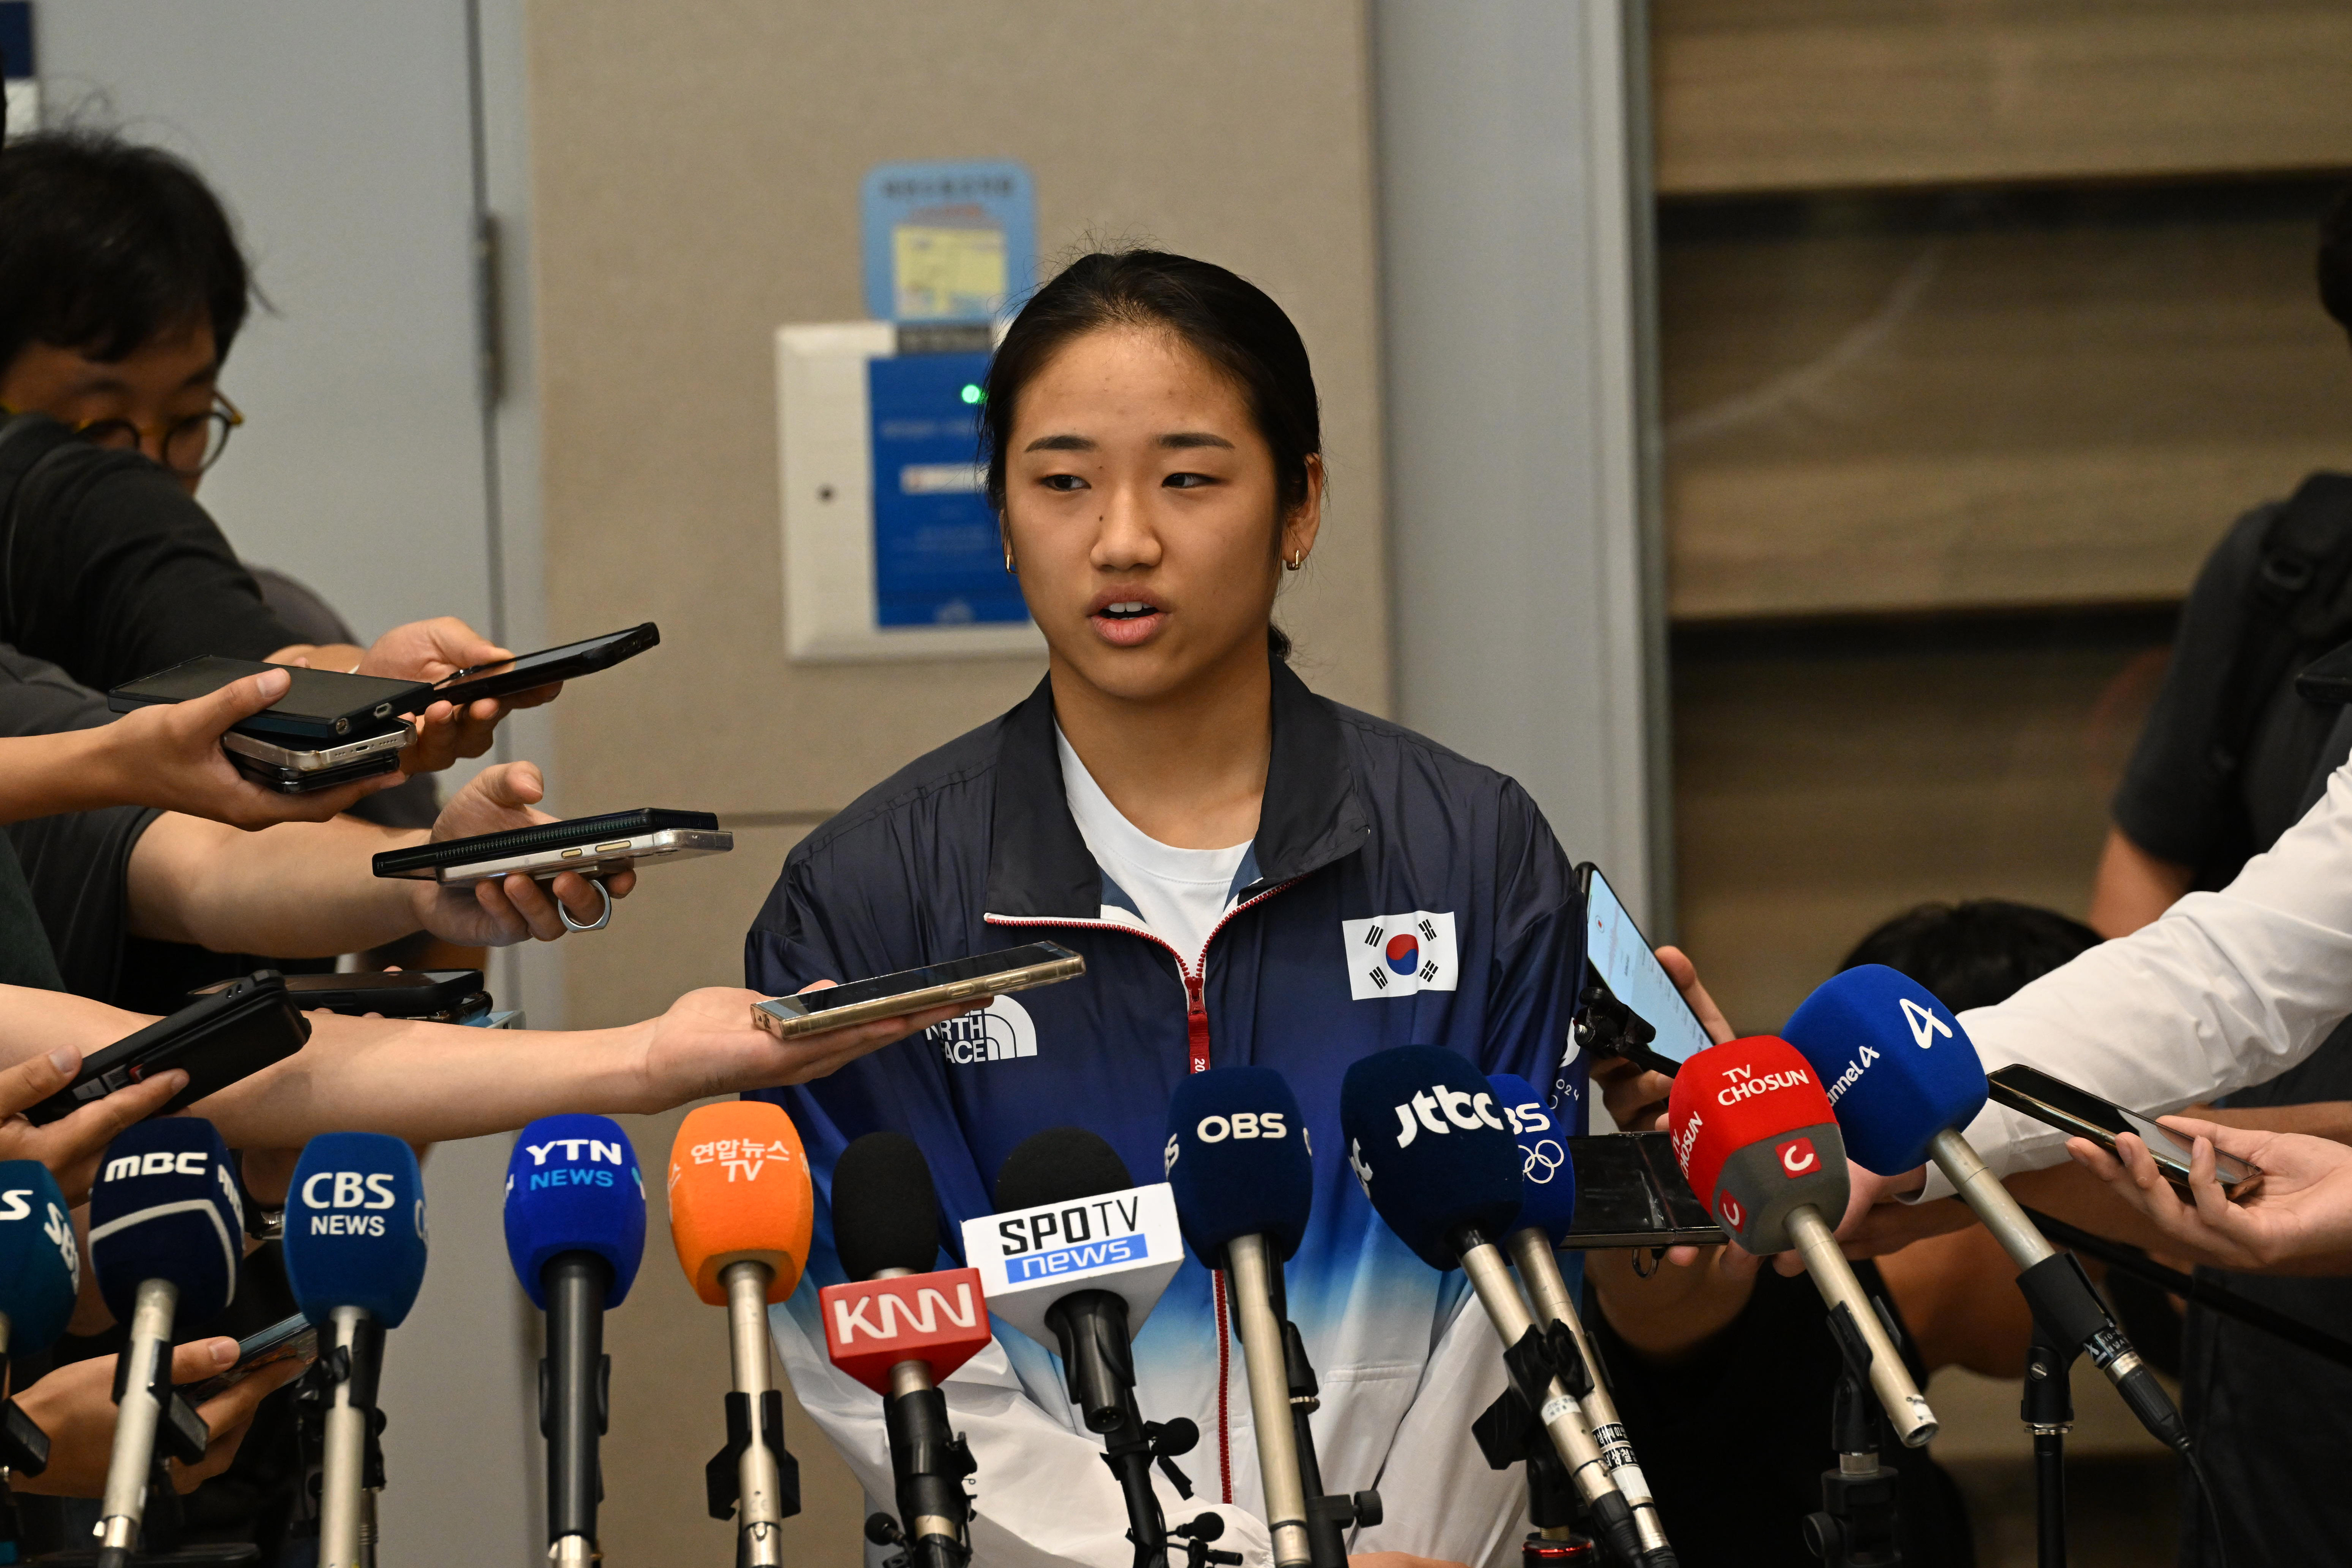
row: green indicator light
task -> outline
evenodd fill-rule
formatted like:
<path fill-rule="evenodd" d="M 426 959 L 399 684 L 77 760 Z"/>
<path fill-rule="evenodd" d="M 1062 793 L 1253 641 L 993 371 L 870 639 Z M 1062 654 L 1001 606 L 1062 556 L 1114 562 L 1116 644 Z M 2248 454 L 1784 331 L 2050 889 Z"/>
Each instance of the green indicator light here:
<path fill-rule="evenodd" d="M 977 404 L 982 402 L 985 394 L 982 388 L 979 384 L 968 383 L 961 388 L 961 397 L 963 402 L 969 405 Z"/>

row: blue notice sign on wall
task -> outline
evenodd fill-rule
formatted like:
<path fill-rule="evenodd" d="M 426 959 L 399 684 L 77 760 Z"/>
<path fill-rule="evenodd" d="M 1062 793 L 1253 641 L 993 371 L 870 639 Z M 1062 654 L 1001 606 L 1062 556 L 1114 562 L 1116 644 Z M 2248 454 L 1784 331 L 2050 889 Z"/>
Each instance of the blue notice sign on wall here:
<path fill-rule="evenodd" d="M 1005 570 L 997 524 L 984 494 L 977 424 L 989 355 L 982 352 L 949 352 L 872 359 L 867 365 L 872 448 L 875 594 L 877 626 L 887 627 L 1020 622 L 1028 617 L 1017 583 Z"/>
<path fill-rule="evenodd" d="M 874 319 L 903 322 L 986 320 L 1003 312 L 1035 285 L 1035 227 L 1034 193 L 1028 170 L 1014 161 L 992 160 L 892 163 L 877 166 L 866 176 L 861 193 L 865 294 L 868 312 Z"/>

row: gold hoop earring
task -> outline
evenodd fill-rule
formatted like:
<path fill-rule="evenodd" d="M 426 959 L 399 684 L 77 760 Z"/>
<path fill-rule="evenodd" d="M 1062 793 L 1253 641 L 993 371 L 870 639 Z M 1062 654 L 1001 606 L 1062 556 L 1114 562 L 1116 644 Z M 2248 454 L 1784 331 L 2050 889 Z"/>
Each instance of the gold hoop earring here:
<path fill-rule="evenodd" d="M 1302 569 L 1306 552 L 1302 549 L 1295 553 L 1285 560 L 1286 570 L 1296 572 Z"/>
<path fill-rule="evenodd" d="M 1008 550 L 1005 555 L 1003 564 L 1006 574 L 1017 577 L 1017 567 L 1012 553 Z"/>

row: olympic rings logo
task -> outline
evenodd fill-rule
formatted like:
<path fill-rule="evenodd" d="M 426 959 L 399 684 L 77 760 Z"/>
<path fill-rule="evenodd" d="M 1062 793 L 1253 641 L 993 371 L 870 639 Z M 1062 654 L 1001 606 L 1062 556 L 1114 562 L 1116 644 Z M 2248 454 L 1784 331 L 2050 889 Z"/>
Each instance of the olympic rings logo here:
<path fill-rule="evenodd" d="M 1547 1185 L 1567 1162 L 1567 1155 L 1562 1145 L 1553 1140 L 1545 1139 L 1525 1147 L 1522 1175 L 1524 1182 L 1535 1185 Z"/>

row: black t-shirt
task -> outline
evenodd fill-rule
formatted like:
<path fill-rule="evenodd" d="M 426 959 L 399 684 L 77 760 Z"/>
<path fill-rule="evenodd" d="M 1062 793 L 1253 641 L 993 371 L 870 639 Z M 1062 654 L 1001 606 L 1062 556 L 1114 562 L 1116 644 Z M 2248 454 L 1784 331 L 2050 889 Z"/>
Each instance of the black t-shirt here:
<path fill-rule="evenodd" d="M 1763 1269 L 1743 1312 L 1694 1359 L 1667 1367 L 1644 1361 L 1617 1334 L 1588 1284 L 1584 1321 L 1608 1367 L 1618 1411 L 1658 1504 L 1662 1524 L 1683 1568 L 1819 1568 L 1803 1542 L 1802 1520 L 1822 1507 L 1822 1475 L 1838 1463 L 1831 1437 L 1832 1407 L 1842 1360 L 1819 1295 L 1809 1279 L 1783 1277 Z M 1904 1449 L 1889 1437 L 1881 1459 L 1897 1470 L 1902 1555 L 1907 1568 L 1970 1568 L 1975 1560 L 1966 1510 L 1954 1482 L 1924 1451 Z M 1864 1291 L 1888 1300 L 1874 1263 L 1853 1265 Z M 1906 1338 L 1905 1355 L 1917 1382 L 1927 1378 Z"/>
<path fill-rule="evenodd" d="M 260 591 L 209 515 L 164 469 L 137 455 L 92 447 L 40 415 L 20 415 L 0 429 L 0 642 L 60 666 L 82 685 L 102 691 L 202 653 L 254 659 L 301 640 L 266 606 Z"/>

